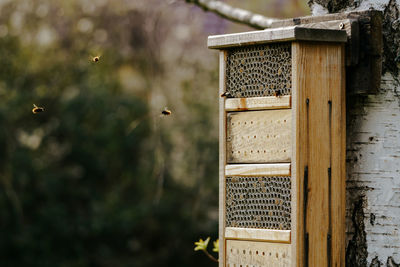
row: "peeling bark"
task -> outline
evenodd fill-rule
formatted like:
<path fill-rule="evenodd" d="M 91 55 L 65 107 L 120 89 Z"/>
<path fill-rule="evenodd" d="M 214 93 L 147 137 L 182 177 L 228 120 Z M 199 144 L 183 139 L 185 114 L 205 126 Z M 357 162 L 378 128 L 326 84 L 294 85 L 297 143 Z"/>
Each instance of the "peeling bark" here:
<path fill-rule="evenodd" d="M 387 261 L 387 267 L 400 267 L 400 264 L 398 264 L 394 261 L 392 257 L 389 257 Z"/>
<path fill-rule="evenodd" d="M 310 6 L 316 3 L 322 6 L 326 9 L 327 9 L 329 13 L 336 13 L 341 11 L 349 7 L 352 7 L 359 4 L 359 1 L 357 0 L 310 0 L 308 3 Z"/>
<path fill-rule="evenodd" d="M 352 239 L 349 242 L 346 252 L 346 266 L 367 266 L 367 252 L 366 235 L 364 221 L 365 215 L 364 217 L 363 203 L 364 201 L 362 196 L 355 202 L 352 216 L 352 224 L 354 231 Z"/>
<path fill-rule="evenodd" d="M 383 73 L 390 71 L 396 78 L 399 74 L 400 54 L 400 30 L 399 9 L 397 5 L 395 0 L 390 0 L 387 6 L 384 11 L 383 36 L 384 34 L 384 48 L 383 69 Z"/>
<path fill-rule="evenodd" d="M 370 267 L 381 267 L 382 265 L 382 264 L 379 260 L 377 256 L 372 260 L 372 261 L 370 265 Z"/>

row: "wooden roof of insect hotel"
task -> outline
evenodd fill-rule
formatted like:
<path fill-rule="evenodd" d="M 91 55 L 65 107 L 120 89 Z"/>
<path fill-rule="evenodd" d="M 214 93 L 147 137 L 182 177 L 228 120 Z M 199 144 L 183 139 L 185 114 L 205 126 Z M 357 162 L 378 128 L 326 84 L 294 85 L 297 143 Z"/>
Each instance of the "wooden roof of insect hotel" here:
<path fill-rule="evenodd" d="M 247 32 L 230 34 L 216 35 L 208 37 L 208 48 L 215 49 L 219 49 L 249 45 L 269 43 L 273 42 L 298 41 L 312 41 L 335 42 L 347 42 L 347 35 L 345 30 L 320 29 L 316 28 L 310 28 L 298 26 L 288 27 L 278 28 Z"/>

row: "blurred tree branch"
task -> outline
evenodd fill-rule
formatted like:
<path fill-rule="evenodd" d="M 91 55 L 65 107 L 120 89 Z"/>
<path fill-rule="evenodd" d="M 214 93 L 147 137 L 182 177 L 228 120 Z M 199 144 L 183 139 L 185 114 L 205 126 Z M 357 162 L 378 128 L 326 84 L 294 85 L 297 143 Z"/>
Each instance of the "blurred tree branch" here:
<path fill-rule="evenodd" d="M 262 15 L 253 13 L 247 10 L 242 9 L 233 7 L 227 4 L 220 1 L 214 0 L 184 0 L 188 3 L 191 3 L 200 7 L 206 11 L 209 11 L 215 13 L 220 16 L 231 21 L 241 23 L 257 29 L 265 29 L 271 27 L 271 24 L 277 19 L 266 17 Z"/>

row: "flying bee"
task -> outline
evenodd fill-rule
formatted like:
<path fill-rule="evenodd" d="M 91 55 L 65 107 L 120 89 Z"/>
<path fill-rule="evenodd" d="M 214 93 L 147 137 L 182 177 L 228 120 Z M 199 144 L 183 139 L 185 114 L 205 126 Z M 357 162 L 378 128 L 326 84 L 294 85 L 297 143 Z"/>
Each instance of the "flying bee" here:
<path fill-rule="evenodd" d="M 34 108 L 32 109 L 32 113 L 35 114 L 43 112 L 45 109 L 43 107 L 39 107 L 34 104 L 33 105 Z"/>
<path fill-rule="evenodd" d="M 97 56 L 92 56 L 91 59 L 92 62 L 98 62 L 99 61 L 101 56 L 99 55 Z"/>
<path fill-rule="evenodd" d="M 161 112 L 162 115 L 167 116 L 171 115 L 172 114 L 171 110 L 170 110 L 166 108 L 164 108 Z"/>

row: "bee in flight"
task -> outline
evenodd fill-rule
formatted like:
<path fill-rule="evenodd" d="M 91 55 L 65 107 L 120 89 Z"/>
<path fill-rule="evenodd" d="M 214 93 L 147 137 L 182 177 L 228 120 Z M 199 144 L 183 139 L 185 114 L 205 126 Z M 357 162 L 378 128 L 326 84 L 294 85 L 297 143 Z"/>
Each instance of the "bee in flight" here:
<path fill-rule="evenodd" d="M 32 113 L 35 114 L 43 112 L 45 109 L 43 107 L 39 107 L 34 104 L 33 105 L 34 108 L 32 109 Z"/>
<path fill-rule="evenodd" d="M 171 110 L 170 110 L 166 108 L 164 108 L 161 113 L 162 115 L 167 116 L 171 115 L 172 114 Z"/>
<path fill-rule="evenodd" d="M 94 58 L 92 55 L 91 60 L 93 62 L 98 62 L 99 61 L 101 56 L 99 54 L 98 56 L 94 56 Z"/>

